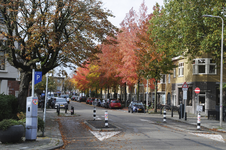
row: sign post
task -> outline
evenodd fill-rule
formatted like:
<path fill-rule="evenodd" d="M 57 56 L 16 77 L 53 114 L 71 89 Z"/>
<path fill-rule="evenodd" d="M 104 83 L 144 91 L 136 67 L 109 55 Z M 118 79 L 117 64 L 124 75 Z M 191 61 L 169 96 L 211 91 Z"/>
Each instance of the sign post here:
<path fill-rule="evenodd" d="M 184 84 L 182 86 L 183 93 L 184 105 L 184 115 L 185 121 L 187 119 L 186 116 L 186 106 L 187 94 L 188 86 L 186 82 L 184 82 Z"/>

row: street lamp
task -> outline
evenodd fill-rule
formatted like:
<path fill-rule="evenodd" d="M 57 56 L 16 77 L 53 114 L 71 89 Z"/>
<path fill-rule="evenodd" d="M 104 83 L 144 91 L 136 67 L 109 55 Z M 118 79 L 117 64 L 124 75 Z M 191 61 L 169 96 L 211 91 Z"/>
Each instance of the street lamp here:
<path fill-rule="evenodd" d="M 222 21 L 222 30 L 221 45 L 221 62 L 220 77 L 220 127 L 222 127 L 222 122 L 223 116 L 222 118 L 223 113 L 222 108 L 223 110 L 222 105 L 222 100 L 223 102 L 222 98 L 223 99 L 222 95 L 223 91 L 223 33 L 224 23 L 223 18 L 219 16 L 208 15 L 204 15 L 201 17 L 211 17 L 220 18 Z"/>

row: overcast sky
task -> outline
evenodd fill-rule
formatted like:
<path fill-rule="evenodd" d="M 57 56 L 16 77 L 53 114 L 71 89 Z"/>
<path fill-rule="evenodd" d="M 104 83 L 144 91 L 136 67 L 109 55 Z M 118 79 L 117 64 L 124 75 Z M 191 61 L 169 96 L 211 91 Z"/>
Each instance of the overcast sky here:
<path fill-rule="evenodd" d="M 126 15 L 132 7 L 135 11 L 137 11 L 138 13 L 140 5 L 142 4 L 143 0 L 101 0 L 103 3 L 103 8 L 110 9 L 115 17 L 116 18 L 109 18 L 109 19 L 112 23 L 114 25 L 118 27 L 120 27 L 120 25 L 118 25 L 122 22 Z M 157 2 L 160 6 L 163 6 L 163 1 L 165 0 L 145 0 L 145 4 L 148 8 L 148 13 L 154 12 L 153 11 L 153 5 L 154 7 Z"/>

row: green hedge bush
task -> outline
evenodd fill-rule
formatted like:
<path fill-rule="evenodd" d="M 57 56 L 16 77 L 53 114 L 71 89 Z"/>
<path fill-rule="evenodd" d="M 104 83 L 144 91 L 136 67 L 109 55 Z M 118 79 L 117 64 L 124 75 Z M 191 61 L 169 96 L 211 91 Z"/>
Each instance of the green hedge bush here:
<path fill-rule="evenodd" d="M 2 121 L 4 119 L 17 119 L 18 105 L 18 101 L 16 97 L 12 95 L 10 95 L 0 94 L 0 121 Z"/>

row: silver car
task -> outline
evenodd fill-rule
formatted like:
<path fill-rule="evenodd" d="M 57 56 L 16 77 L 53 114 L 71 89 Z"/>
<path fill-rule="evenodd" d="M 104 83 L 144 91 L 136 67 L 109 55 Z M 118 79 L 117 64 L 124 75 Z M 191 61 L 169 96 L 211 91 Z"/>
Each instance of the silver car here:
<path fill-rule="evenodd" d="M 59 106 L 60 104 L 60 108 L 68 108 L 68 104 L 66 99 L 64 98 L 56 98 L 55 107 L 56 109 L 58 105 Z"/>

